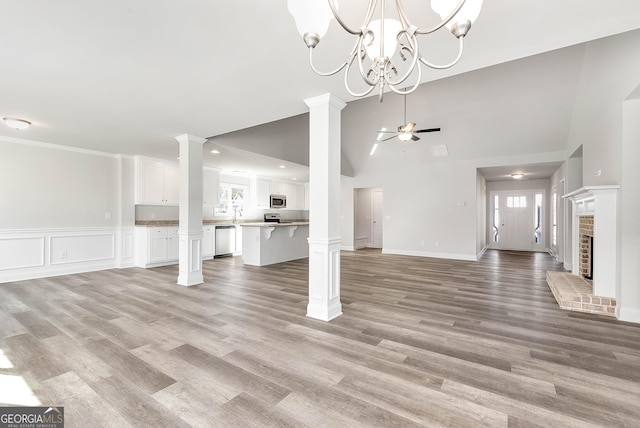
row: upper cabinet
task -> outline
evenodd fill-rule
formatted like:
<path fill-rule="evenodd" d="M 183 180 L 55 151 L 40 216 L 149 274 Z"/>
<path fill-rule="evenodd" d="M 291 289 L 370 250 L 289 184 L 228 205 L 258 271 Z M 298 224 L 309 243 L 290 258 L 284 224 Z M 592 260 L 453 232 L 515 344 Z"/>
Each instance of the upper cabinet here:
<path fill-rule="evenodd" d="M 208 168 L 204 168 L 203 173 L 203 206 L 217 206 L 219 201 L 219 185 L 220 175 L 218 170 Z"/>
<path fill-rule="evenodd" d="M 286 183 L 274 181 L 269 181 L 270 194 L 283 195 L 289 196 L 286 193 Z"/>
<path fill-rule="evenodd" d="M 304 210 L 305 206 L 305 189 L 304 185 L 288 183 L 287 182 L 284 194 L 287 196 L 287 208 L 294 210 Z"/>
<path fill-rule="evenodd" d="M 270 193 L 271 195 L 270 183 L 268 180 L 257 178 L 255 181 L 254 191 L 252 193 L 255 197 L 254 203 L 255 207 L 260 208 L 270 208 Z"/>
<path fill-rule="evenodd" d="M 305 186 L 300 184 L 288 183 L 270 180 L 262 178 L 256 178 L 252 183 L 252 193 L 254 197 L 254 207 L 260 209 L 270 209 L 270 194 L 285 195 L 287 199 L 287 209 L 292 210 L 305 210 Z"/>
<path fill-rule="evenodd" d="M 136 157 L 136 169 L 135 204 L 163 205 L 179 205 L 179 168 L 177 164 Z"/>

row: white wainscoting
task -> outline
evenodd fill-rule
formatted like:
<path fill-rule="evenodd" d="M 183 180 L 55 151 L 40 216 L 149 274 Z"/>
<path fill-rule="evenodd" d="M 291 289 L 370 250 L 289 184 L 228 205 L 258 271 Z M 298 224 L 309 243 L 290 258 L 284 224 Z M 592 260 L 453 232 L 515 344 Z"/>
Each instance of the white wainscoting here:
<path fill-rule="evenodd" d="M 29 229 L 25 230 L 0 230 L 0 283 L 115 268 L 134 267 L 134 227 L 118 229 L 112 228 Z"/>

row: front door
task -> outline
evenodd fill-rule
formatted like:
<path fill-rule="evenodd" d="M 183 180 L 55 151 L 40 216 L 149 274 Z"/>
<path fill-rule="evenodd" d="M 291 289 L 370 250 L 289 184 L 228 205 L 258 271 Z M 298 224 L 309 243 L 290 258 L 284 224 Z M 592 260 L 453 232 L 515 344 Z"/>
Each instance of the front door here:
<path fill-rule="evenodd" d="M 491 235 L 489 240 L 491 248 L 529 251 L 534 250 L 544 250 L 543 235 L 543 203 L 544 191 L 524 190 L 520 191 L 503 191 L 491 193 Z"/>

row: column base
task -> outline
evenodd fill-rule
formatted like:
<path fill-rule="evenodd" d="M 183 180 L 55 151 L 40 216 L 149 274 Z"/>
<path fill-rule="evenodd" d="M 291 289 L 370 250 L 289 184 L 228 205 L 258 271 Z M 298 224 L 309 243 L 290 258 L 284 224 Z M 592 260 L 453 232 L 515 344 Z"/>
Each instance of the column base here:
<path fill-rule="evenodd" d="M 328 307 L 322 303 L 314 302 L 309 302 L 307 308 L 307 312 L 306 316 L 316 319 L 324 321 L 330 321 L 338 316 L 342 315 L 342 306 L 340 300 L 332 304 Z"/>
<path fill-rule="evenodd" d="M 201 248 L 203 236 L 202 231 L 198 232 L 179 232 L 179 273 L 177 281 L 177 285 L 190 286 L 204 283 L 202 268 L 202 263 Z"/>
<path fill-rule="evenodd" d="M 329 321 L 341 315 L 342 313 L 342 306 L 340 300 L 340 238 L 326 239 L 316 239 L 308 238 L 309 246 L 309 302 L 307 308 L 307 316 L 324 321 Z"/>

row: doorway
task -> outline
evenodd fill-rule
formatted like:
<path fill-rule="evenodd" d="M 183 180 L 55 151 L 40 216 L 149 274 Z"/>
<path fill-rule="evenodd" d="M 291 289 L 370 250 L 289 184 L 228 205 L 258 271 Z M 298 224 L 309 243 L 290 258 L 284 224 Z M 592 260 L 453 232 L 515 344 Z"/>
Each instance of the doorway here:
<path fill-rule="evenodd" d="M 490 247 L 494 249 L 502 249 L 528 251 L 544 251 L 545 245 L 544 238 L 545 234 L 544 213 L 544 190 L 516 190 L 514 191 L 495 191 L 490 193 L 491 208 L 490 221 L 490 235 L 489 239 Z"/>
<path fill-rule="evenodd" d="M 383 248 L 383 237 L 384 233 L 383 229 L 384 193 L 382 188 L 378 187 L 374 188 L 360 188 L 354 190 L 354 223 L 355 249 L 368 248 Z"/>

